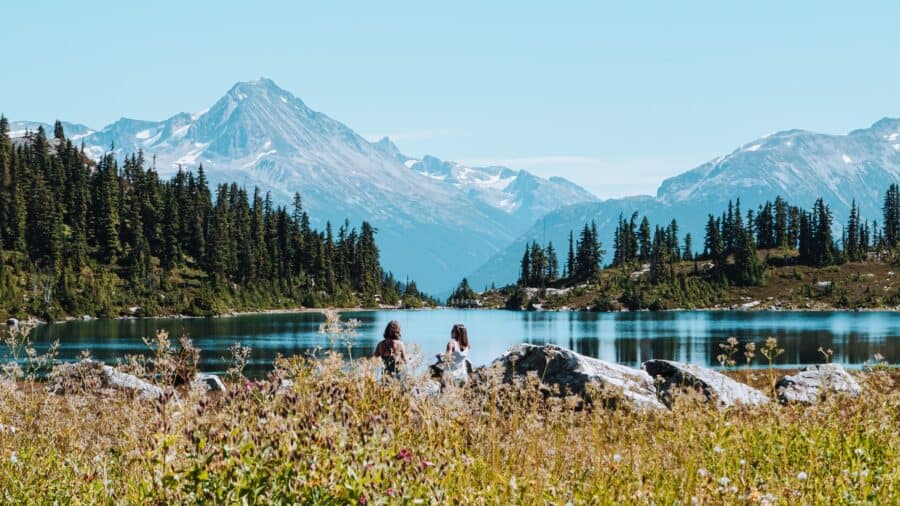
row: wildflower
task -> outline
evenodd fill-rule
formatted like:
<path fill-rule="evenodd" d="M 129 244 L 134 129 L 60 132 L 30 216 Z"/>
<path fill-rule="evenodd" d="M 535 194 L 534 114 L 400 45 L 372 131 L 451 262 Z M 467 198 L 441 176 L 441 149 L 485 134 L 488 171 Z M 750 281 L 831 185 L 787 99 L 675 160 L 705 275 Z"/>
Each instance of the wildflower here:
<path fill-rule="evenodd" d="M 740 459 L 739 462 L 740 465 L 743 466 L 747 463 L 746 462 L 745 459 Z"/>
<path fill-rule="evenodd" d="M 727 486 L 730 482 L 731 481 L 728 477 L 724 476 L 723 476 L 719 478 L 718 482 L 722 487 Z"/>
<path fill-rule="evenodd" d="M 9 457 L 10 462 L 17 465 L 19 464 L 19 460 L 16 453 L 14 452 L 12 452 Z"/>
<path fill-rule="evenodd" d="M 738 488 L 735 486 L 733 485 L 729 487 L 728 491 L 733 494 L 735 494 L 738 492 Z"/>
<path fill-rule="evenodd" d="M 752 342 L 745 343 L 745 348 L 744 355 L 746 363 L 749 366 L 755 356 L 756 348 L 756 344 Z"/>
<path fill-rule="evenodd" d="M 390 497 L 395 497 L 396 495 L 396 491 L 393 487 L 389 487 L 386 491 L 386 495 Z"/>
<path fill-rule="evenodd" d="M 510 489 L 514 491 L 517 490 L 517 482 L 515 476 L 512 476 L 510 480 L 509 485 Z"/>
<path fill-rule="evenodd" d="M 412 454 L 409 450 L 404 448 L 405 449 L 401 449 L 395 457 L 395 459 L 400 460 L 404 460 L 402 461 L 409 462 L 412 458 Z"/>
<path fill-rule="evenodd" d="M 622 461 L 622 457 L 620 454 L 616 453 L 617 454 L 614 454 L 612 458 L 613 462 L 617 464 L 621 462 Z"/>
<path fill-rule="evenodd" d="M 860 471 L 859 475 L 864 478 L 868 476 L 869 472 L 868 469 L 864 469 Z"/>
<path fill-rule="evenodd" d="M 435 464 L 431 461 L 427 459 L 423 459 L 422 464 L 422 466 L 426 468 L 433 467 Z"/>
<path fill-rule="evenodd" d="M 806 481 L 808 477 L 808 473 L 802 471 L 797 474 L 797 479 L 801 481 Z"/>
<path fill-rule="evenodd" d="M 364 497 L 366 496 L 360 496 L 358 499 L 357 503 L 360 505 L 366 505 L 367 503 L 367 499 Z"/>
<path fill-rule="evenodd" d="M 862 457 L 865 455 L 865 451 L 861 448 L 856 448 L 854 451 L 855 455 Z"/>
<path fill-rule="evenodd" d="M 698 474 L 701 478 L 705 478 L 707 477 L 709 473 L 708 472 L 705 468 L 701 468 L 698 470 Z"/>
<path fill-rule="evenodd" d="M 718 446 L 716 446 L 713 448 L 713 452 L 717 454 L 721 454 L 724 453 L 724 449 Z"/>

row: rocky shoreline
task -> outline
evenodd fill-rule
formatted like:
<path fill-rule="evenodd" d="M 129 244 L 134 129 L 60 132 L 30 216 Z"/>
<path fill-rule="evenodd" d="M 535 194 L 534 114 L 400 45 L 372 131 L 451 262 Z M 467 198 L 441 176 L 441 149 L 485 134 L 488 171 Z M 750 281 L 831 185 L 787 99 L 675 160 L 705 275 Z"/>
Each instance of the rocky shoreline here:
<path fill-rule="evenodd" d="M 641 409 L 672 408 L 678 395 L 697 394 L 702 399 L 723 408 L 738 406 L 758 406 L 772 401 L 769 395 L 752 386 L 740 382 L 718 371 L 697 365 L 657 359 L 644 362 L 640 370 L 582 355 L 571 350 L 554 345 L 518 344 L 475 374 L 483 377 L 489 372 L 499 373 L 507 384 L 533 374 L 547 389 L 548 395 L 579 395 L 589 400 L 599 390 L 625 401 L 633 407 Z M 840 364 L 817 364 L 808 366 L 794 375 L 782 375 L 773 386 L 777 402 L 813 404 L 831 395 L 859 396 L 862 391 L 858 382 Z"/>
<path fill-rule="evenodd" d="M 498 382 L 514 386 L 529 381 L 537 381 L 546 397 L 576 397 L 582 405 L 625 406 L 640 410 L 675 409 L 679 396 L 688 396 L 721 408 L 758 406 L 776 401 L 782 404 L 814 404 L 833 395 L 856 397 L 862 394 L 862 389 L 854 377 L 838 364 L 813 364 L 792 375 L 782 375 L 773 386 L 774 399 L 760 390 L 715 370 L 696 365 L 657 359 L 647 361 L 638 369 L 586 356 L 556 345 L 536 345 L 523 343 L 512 347 L 487 365 L 474 369 L 466 386 L 475 391 Z M 141 400 L 177 399 L 177 393 L 133 374 L 92 359 L 86 359 L 79 362 L 56 365 L 46 380 L 46 391 L 61 394 L 108 391 L 126 392 Z M 181 384 L 185 388 L 199 388 L 207 392 L 226 393 L 229 388 L 218 375 L 195 372 Z M 411 391 L 418 397 L 440 396 L 441 388 L 435 380 L 420 378 L 421 383 Z M 290 379 L 280 378 L 273 390 L 286 390 L 293 387 Z"/>

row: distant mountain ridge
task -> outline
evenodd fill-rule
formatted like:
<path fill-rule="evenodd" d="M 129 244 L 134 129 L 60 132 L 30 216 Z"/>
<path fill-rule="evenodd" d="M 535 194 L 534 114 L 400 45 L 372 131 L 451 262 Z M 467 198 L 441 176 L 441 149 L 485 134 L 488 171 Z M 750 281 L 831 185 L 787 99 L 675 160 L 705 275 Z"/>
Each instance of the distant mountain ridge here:
<path fill-rule="evenodd" d="M 758 205 L 779 195 L 793 204 L 809 207 L 820 196 L 831 206 L 836 232 L 840 232 L 855 198 L 864 219 L 881 221 L 881 208 L 884 192 L 889 185 L 900 181 L 900 119 L 883 118 L 868 128 L 855 130 L 846 135 L 831 135 L 799 130 L 780 131 L 745 144 L 732 152 L 662 182 L 655 196 L 637 197 L 576 204 L 550 212 L 509 246 L 469 276 L 473 286 L 480 287 L 493 282 L 503 284 L 515 281 L 518 275 L 518 263 L 526 243 L 532 240 L 553 241 L 559 251 L 563 251 L 569 230 L 577 229 L 590 220 L 595 220 L 603 243 L 609 250 L 619 213 L 629 218 L 634 211 L 648 216 L 653 223 L 665 225 L 673 218 L 678 220 L 681 236 L 688 232 L 692 233 L 694 249 L 702 249 L 704 228 L 708 214 L 719 214 L 727 205 L 728 200 L 741 199 L 743 212 L 756 209 Z"/>
<path fill-rule="evenodd" d="M 276 201 L 286 205 L 298 191 L 316 224 L 369 221 L 377 228 L 384 266 L 402 279 L 405 275 L 418 281 L 421 288 L 437 293 L 448 292 L 464 273 L 475 269 L 529 227 L 539 216 L 565 205 L 598 199 L 582 188 L 561 178 L 543 179 L 527 172 L 498 167 L 466 167 L 427 156 L 419 160 L 408 158 L 387 138 L 371 143 L 343 124 L 315 110 L 267 78 L 236 84 L 208 109 L 194 114 L 178 113 L 160 122 L 123 118 L 99 130 L 75 123 L 62 123 L 69 137 L 84 144 L 86 153 L 97 160 L 113 146 L 118 158 L 141 149 L 163 177 L 173 174 L 180 166 L 193 171 L 202 163 L 212 184 L 233 182 L 271 192 Z M 11 122 L 11 134 L 19 136 L 42 125 L 34 122 Z M 437 166 L 450 167 L 444 177 L 430 170 Z"/>

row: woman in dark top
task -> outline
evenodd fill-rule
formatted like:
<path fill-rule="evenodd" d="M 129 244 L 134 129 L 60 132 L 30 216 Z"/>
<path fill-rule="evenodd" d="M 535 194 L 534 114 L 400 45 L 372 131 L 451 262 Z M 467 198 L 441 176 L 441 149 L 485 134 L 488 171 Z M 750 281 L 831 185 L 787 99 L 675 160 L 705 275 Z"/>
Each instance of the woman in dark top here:
<path fill-rule="evenodd" d="M 401 340 L 401 331 L 399 322 L 392 320 L 387 325 L 384 332 L 383 340 L 378 343 L 374 352 L 374 356 L 382 359 L 384 366 L 384 374 L 392 376 L 398 377 L 400 372 L 399 367 L 407 361 L 407 357 L 404 344 Z"/>

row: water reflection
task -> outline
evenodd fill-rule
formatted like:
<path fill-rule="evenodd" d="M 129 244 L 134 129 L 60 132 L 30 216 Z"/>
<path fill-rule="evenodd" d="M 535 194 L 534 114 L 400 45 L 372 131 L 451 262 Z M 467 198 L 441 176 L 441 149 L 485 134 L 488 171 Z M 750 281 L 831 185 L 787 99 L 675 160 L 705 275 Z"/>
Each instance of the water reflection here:
<path fill-rule="evenodd" d="M 755 341 L 758 347 L 767 336 L 775 337 L 786 352 L 777 359 L 777 365 L 784 366 L 823 362 L 819 347 L 834 350 L 834 362 L 858 366 L 879 353 L 893 364 L 900 359 L 900 314 L 885 312 L 711 312 L 703 311 L 612 313 L 576 313 L 440 310 L 436 311 L 396 311 L 354 312 L 344 316 L 360 319 L 360 331 L 350 350 L 354 358 L 370 354 L 388 320 L 395 319 L 401 323 L 404 339 L 430 357 L 443 349 L 453 323 L 465 323 L 473 343 L 472 358 L 476 365 L 488 362 L 513 344 L 521 342 L 558 344 L 583 354 L 633 366 L 651 358 L 661 358 L 715 366 L 720 344 L 732 335 L 742 342 Z M 310 353 L 332 345 L 317 331 L 324 317 L 317 313 L 253 315 L 229 318 L 173 320 L 164 319 L 81 321 L 39 327 L 34 334 L 40 350 L 55 338 L 61 340 L 61 359 L 74 360 L 84 350 L 89 350 L 96 358 L 111 362 L 126 355 L 148 352 L 141 338 L 154 335 L 158 329 L 168 329 L 172 336 L 188 334 L 203 351 L 201 366 L 206 370 L 220 371 L 226 368 L 227 348 L 237 341 L 253 349 L 248 372 L 259 377 L 269 370 L 276 354 L 289 355 Z M 757 364 L 764 360 L 758 353 Z"/>

